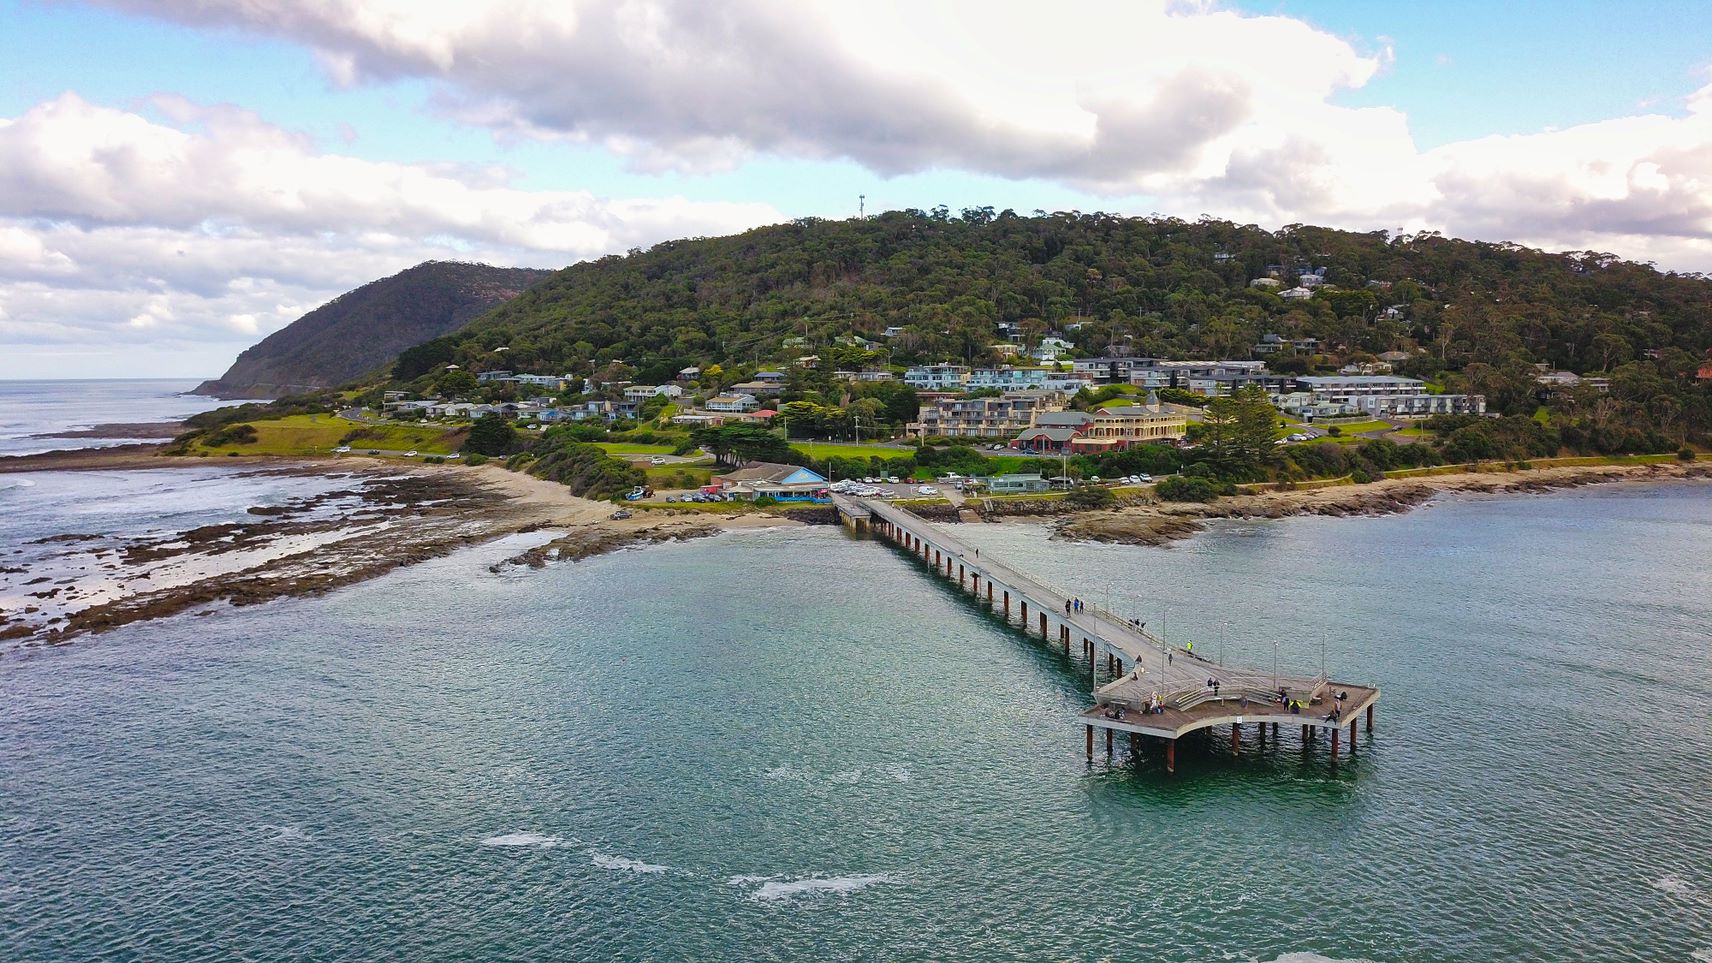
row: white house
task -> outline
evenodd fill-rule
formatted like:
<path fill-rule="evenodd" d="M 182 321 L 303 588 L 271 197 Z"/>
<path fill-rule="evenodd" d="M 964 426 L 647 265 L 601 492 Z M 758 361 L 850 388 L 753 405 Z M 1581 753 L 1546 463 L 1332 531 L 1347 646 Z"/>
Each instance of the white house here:
<path fill-rule="evenodd" d="M 759 401 L 755 396 L 748 394 L 737 394 L 733 395 L 722 395 L 709 399 L 704 406 L 709 412 L 745 413 L 757 411 L 760 407 Z"/>
<path fill-rule="evenodd" d="M 1307 287 L 1299 286 L 1284 290 L 1278 293 L 1280 297 L 1287 300 L 1305 300 L 1313 297 L 1313 291 Z"/>

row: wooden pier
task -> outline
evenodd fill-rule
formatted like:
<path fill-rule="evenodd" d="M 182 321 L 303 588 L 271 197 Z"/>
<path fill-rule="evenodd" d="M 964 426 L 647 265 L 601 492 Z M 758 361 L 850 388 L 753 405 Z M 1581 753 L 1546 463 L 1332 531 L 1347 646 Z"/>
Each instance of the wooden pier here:
<path fill-rule="evenodd" d="M 849 527 L 887 539 L 1012 623 L 1072 656 L 1072 647 L 1087 664 L 1095 704 L 1080 714 L 1088 759 L 1095 757 L 1097 729 L 1104 732 L 1104 752 L 1111 757 L 1115 735 L 1125 733 L 1133 750 L 1145 739 L 1161 743 L 1167 770 L 1176 771 L 1176 743 L 1190 733 L 1228 726 L 1231 752 L 1239 752 L 1246 728 L 1259 747 L 1295 735 L 1306 750 L 1325 740 L 1334 768 L 1342 755 L 1356 753 L 1359 723 L 1371 734 L 1379 691 L 1376 686 L 1334 681 L 1324 676 L 1284 675 L 1220 664 L 1182 647 L 1172 646 L 1138 624 L 1083 601 L 1078 607 L 1075 594 L 1017 570 L 916 515 L 881 500 L 833 496 L 840 518 Z"/>

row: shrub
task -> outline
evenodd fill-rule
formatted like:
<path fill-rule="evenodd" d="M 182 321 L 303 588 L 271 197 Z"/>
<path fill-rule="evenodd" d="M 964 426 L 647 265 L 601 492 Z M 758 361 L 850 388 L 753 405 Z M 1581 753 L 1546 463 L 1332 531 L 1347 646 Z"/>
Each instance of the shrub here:
<path fill-rule="evenodd" d="M 1209 502 L 1215 500 L 1222 492 L 1221 486 L 1212 479 L 1187 475 L 1170 477 L 1162 480 L 1155 485 L 1155 492 L 1161 500 L 1184 502 Z"/>
<path fill-rule="evenodd" d="M 1099 485 L 1081 485 L 1072 489 L 1067 495 L 1065 500 L 1067 504 L 1080 510 L 1103 508 L 1112 504 L 1117 499 L 1109 489 Z"/>
<path fill-rule="evenodd" d="M 423 461 L 427 464 L 444 464 L 446 460 L 443 456 L 432 455 L 424 458 Z"/>
<path fill-rule="evenodd" d="M 243 423 L 220 428 L 208 436 L 205 442 L 209 447 L 220 447 L 233 444 L 253 444 L 257 439 L 257 432 L 254 425 Z"/>
<path fill-rule="evenodd" d="M 490 413 L 477 420 L 471 428 L 464 445 L 465 451 L 491 456 L 509 455 L 516 451 L 518 443 L 517 434 L 512 425 L 500 415 Z"/>
<path fill-rule="evenodd" d="M 1342 431 L 1341 427 L 1333 425 L 1327 429 L 1327 434 L 1332 437 L 1338 437 L 1342 435 Z"/>
<path fill-rule="evenodd" d="M 1696 452 L 1691 448 L 1684 446 L 1677 451 L 1677 458 L 1681 461 L 1687 462 L 1696 460 Z"/>
<path fill-rule="evenodd" d="M 534 460 L 535 456 L 528 452 L 520 452 L 509 457 L 505 463 L 505 469 L 512 471 L 517 471 L 530 461 Z"/>
<path fill-rule="evenodd" d="M 465 465 L 478 466 L 484 464 L 489 460 L 488 456 L 480 453 L 470 453 L 464 459 Z"/>

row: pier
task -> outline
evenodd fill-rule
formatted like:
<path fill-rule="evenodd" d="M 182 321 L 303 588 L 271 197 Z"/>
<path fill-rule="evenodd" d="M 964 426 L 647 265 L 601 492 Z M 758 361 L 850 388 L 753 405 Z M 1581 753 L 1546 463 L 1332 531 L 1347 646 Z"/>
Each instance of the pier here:
<path fill-rule="evenodd" d="M 1228 727 L 1231 753 L 1239 752 L 1246 730 L 1260 747 L 1294 735 L 1305 751 L 1326 742 L 1334 769 L 1341 756 L 1355 755 L 1359 724 L 1371 734 L 1380 690 L 1375 686 L 1331 680 L 1323 673 L 1308 677 L 1223 665 L 1185 647 L 1172 646 L 1137 623 L 1085 602 L 1078 607 L 1074 593 L 1016 569 L 916 515 L 884 501 L 835 495 L 833 500 L 842 522 L 853 530 L 878 535 L 919 559 L 936 573 L 1029 634 L 1086 661 L 1094 704 L 1079 715 L 1087 758 L 1093 760 L 1099 732 L 1108 758 L 1113 754 L 1115 737 L 1122 733 L 1136 752 L 1145 739 L 1161 744 L 1167 770 L 1175 772 L 1177 742 L 1193 733 Z"/>

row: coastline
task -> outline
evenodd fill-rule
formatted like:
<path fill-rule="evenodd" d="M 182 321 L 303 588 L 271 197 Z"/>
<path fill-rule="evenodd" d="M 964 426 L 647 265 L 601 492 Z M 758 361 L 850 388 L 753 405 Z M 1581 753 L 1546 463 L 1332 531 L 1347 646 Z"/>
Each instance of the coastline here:
<path fill-rule="evenodd" d="M 550 538 L 490 568 L 494 571 L 584 559 L 627 548 L 712 536 L 726 531 L 807 524 L 774 509 L 706 512 L 687 509 L 637 510 L 631 518 L 613 519 L 614 504 L 576 497 L 560 484 L 495 466 L 431 465 L 360 456 L 319 459 L 286 459 L 262 456 L 207 459 L 163 457 L 154 444 L 0 458 L 0 473 L 203 468 L 353 479 L 356 485 L 301 504 L 251 507 L 244 522 L 180 532 L 156 539 L 109 539 L 94 533 L 60 533 L 41 541 L 62 543 L 54 560 L 102 565 L 94 591 L 69 578 L 26 595 L 33 600 L 0 612 L 0 642 L 25 648 L 64 644 L 77 636 L 194 610 L 204 615 L 220 604 L 250 605 L 285 597 L 321 594 L 467 547 L 522 533 L 543 532 Z M 1218 518 L 1286 518 L 1299 515 L 1372 516 L 1407 512 L 1442 494 L 1525 494 L 1617 481 L 1712 480 L 1712 462 L 1673 462 L 1550 467 L 1454 473 L 1228 496 L 1206 504 L 1141 501 L 1113 509 L 1058 514 L 1049 522 L 1054 538 L 1154 546 L 1192 537 Z M 15 569 L 12 588 L 46 582 L 36 572 Z M 357 503 L 328 514 L 325 504 L 340 497 Z M 195 570 L 195 577 L 161 578 L 160 571 Z M 992 516 L 986 521 L 1041 520 L 1038 516 Z"/>
<path fill-rule="evenodd" d="M 9 462 L 27 462 L 26 472 L 214 468 L 251 472 L 352 478 L 353 485 L 294 504 L 251 506 L 245 520 L 145 538 L 115 538 L 101 533 L 61 532 L 36 541 L 44 555 L 35 562 L 0 572 L 0 586 L 14 597 L 0 614 L 0 644 L 23 648 L 64 644 L 78 636 L 191 611 L 210 614 L 218 604 L 252 605 L 284 597 L 316 595 L 373 578 L 395 569 L 514 534 L 541 531 L 554 535 L 545 545 L 516 557 L 513 563 L 538 567 L 550 561 L 577 560 L 625 548 L 714 535 L 728 530 L 803 524 L 797 520 L 760 511 L 729 515 L 641 512 L 628 519 L 611 519 L 615 505 L 576 497 L 561 485 L 494 466 L 430 466 L 357 456 L 326 460 L 267 458 L 184 459 L 158 456 L 155 446 L 135 446 L 123 451 L 108 449 L 0 459 L 0 474 L 20 470 Z"/>
<path fill-rule="evenodd" d="M 1145 545 L 1161 545 L 1191 537 L 1205 529 L 1205 522 L 1218 519 L 1270 519 L 1304 515 L 1375 516 L 1408 512 L 1443 494 L 1530 494 L 1612 482 L 1712 480 L 1712 462 L 1657 463 L 1543 467 L 1518 470 L 1464 472 L 1384 479 L 1360 485 L 1349 484 L 1226 496 L 1210 503 L 1147 502 L 1115 509 L 1060 516 L 1053 525 L 1054 538 Z"/>

